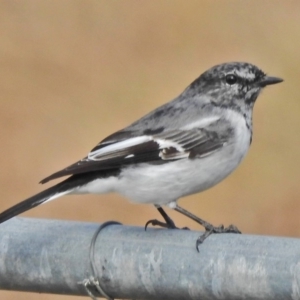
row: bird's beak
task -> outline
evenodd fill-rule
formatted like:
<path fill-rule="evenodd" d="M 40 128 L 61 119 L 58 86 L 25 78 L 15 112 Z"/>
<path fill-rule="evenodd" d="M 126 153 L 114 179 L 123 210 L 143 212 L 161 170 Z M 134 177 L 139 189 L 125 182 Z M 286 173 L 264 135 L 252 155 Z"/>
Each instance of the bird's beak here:
<path fill-rule="evenodd" d="M 257 84 L 261 87 L 265 87 L 265 86 L 279 83 L 283 81 L 283 79 L 276 77 L 266 76 Z"/>

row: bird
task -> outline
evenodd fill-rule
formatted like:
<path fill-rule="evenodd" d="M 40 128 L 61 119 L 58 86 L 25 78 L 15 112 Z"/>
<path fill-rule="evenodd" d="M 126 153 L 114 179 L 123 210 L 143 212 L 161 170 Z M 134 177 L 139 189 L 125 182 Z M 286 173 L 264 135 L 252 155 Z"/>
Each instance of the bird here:
<path fill-rule="evenodd" d="M 40 183 L 44 184 L 51 180 L 67 176 L 66 179 L 0 213 L 0 223 L 39 205 L 66 195 L 77 194 L 102 194 L 116 192 L 133 202 L 154 205 L 162 216 L 165 222 L 154 219 L 147 222 L 146 227 L 150 224 L 173 229 L 178 228 L 162 207 L 168 207 L 192 219 L 204 227 L 205 231 L 196 241 L 196 248 L 212 233 L 240 233 L 236 226 L 214 226 L 176 204 L 180 198 L 206 190 L 216 185 L 236 169 L 248 152 L 252 139 L 252 117 L 254 105 L 260 93 L 266 86 L 283 82 L 281 78 L 269 76 L 253 64 L 244 62 L 230 62 L 217 65 L 207 70 L 192 82 L 181 94 L 171 101 L 155 109 L 129 126 L 110 135 L 97 144 L 83 159 L 43 179 Z"/>

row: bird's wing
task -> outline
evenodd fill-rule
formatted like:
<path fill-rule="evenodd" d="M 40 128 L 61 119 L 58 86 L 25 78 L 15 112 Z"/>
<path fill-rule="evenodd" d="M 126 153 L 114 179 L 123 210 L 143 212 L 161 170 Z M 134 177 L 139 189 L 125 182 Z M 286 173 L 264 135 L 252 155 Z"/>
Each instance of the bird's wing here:
<path fill-rule="evenodd" d="M 193 129 L 191 130 L 174 130 L 152 135 L 138 135 L 137 132 L 129 131 L 121 131 L 114 134 L 105 139 L 100 143 L 83 159 L 62 170 L 57 172 L 42 180 L 41 183 L 44 183 L 50 180 L 64 176 L 102 170 L 118 169 L 124 166 L 142 163 L 148 163 L 159 164 L 181 159 L 200 157 L 199 158 L 209 155 L 222 147 L 226 141 L 215 133 L 202 129 Z"/>

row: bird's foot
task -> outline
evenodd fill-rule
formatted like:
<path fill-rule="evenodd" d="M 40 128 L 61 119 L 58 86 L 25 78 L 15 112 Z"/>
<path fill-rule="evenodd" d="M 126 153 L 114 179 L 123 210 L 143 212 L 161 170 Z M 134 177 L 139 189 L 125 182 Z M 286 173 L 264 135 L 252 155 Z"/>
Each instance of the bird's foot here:
<path fill-rule="evenodd" d="M 156 219 L 152 219 L 148 221 L 145 225 L 145 230 L 147 230 L 147 227 L 150 225 L 155 226 L 159 226 L 163 228 L 172 229 L 180 229 L 180 228 L 177 227 L 174 222 L 166 213 L 161 206 L 157 205 L 155 205 L 155 206 L 164 219 L 165 222 L 160 221 Z M 185 227 L 181 229 L 185 229 L 189 229 L 186 227 Z"/>
<path fill-rule="evenodd" d="M 163 222 L 156 219 L 151 219 L 153 220 L 149 220 L 145 225 L 145 230 L 147 230 L 147 227 L 150 225 L 155 226 L 159 226 L 163 228 L 172 229 L 178 229 L 189 230 L 189 228 L 188 227 L 178 228 L 175 224 L 172 219 L 168 219 L 168 222 Z"/>
<path fill-rule="evenodd" d="M 163 222 L 156 219 L 152 219 L 148 221 L 147 222 L 145 225 L 145 230 L 147 230 L 147 227 L 150 225 L 155 226 L 159 226 L 163 228 L 172 229 L 178 229 L 175 225 L 173 221 L 170 218 L 170 222 L 166 223 L 168 222 Z"/>
<path fill-rule="evenodd" d="M 223 225 L 218 226 L 214 226 L 210 224 L 207 224 L 209 225 L 205 227 L 205 232 L 200 236 L 199 237 L 196 242 L 196 248 L 199 253 L 199 245 L 202 244 L 207 237 L 214 233 L 232 233 L 241 234 L 241 231 L 234 225 L 229 225 L 228 227 L 224 227 Z"/>

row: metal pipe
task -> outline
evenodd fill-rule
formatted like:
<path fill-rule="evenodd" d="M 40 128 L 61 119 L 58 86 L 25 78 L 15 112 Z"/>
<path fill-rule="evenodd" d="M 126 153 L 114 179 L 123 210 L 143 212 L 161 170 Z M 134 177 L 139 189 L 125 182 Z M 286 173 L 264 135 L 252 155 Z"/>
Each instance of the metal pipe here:
<path fill-rule="evenodd" d="M 200 232 L 184 230 L 148 229 L 145 233 L 144 228 L 115 225 L 111 225 L 100 232 L 95 245 L 95 263 L 100 284 L 105 292 L 113 298 L 182 300 L 183 299 L 292 299 L 300 299 L 300 239 L 230 234 L 212 234 L 200 247 L 200 254 L 196 251 L 195 244 Z M 0 225 L 0 289 L 74 295 L 86 295 L 86 291 L 80 282 L 91 276 L 91 269 L 89 255 L 91 240 L 99 224 L 23 218 L 15 218 Z"/>

